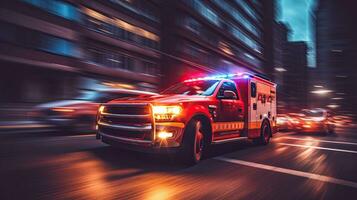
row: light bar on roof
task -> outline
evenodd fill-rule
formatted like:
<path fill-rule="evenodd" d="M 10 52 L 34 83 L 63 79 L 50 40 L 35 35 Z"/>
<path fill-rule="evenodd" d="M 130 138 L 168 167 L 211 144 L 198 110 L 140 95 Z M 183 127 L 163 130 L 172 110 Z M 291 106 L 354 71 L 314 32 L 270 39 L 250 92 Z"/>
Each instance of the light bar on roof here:
<path fill-rule="evenodd" d="M 252 74 L 245 72 L 238 72 L 240 73 L 228 74 L 220 75 L 204 77 L 191 79 L 186 80 L 183 82 L 186 82 L 201 81 L 206 80 L 212 80 L 228 78 L 237 77 L 241 77 L 245 79 L 249 78 L 253 75 Z"/>

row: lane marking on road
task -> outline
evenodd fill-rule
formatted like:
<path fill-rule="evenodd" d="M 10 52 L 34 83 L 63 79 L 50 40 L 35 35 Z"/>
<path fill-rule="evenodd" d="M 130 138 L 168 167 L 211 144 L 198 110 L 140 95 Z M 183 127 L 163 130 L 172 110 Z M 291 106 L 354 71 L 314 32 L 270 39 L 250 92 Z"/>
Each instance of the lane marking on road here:
<path fill-rule="evenodd" d="M 357 182 L 354 182 L 346 180 L 323 175 L 311 173 L 295 170 L 284 168 L 268 165 L 251 162 L 240 160 L 223 157 L 215 157 L 214 159 L 230 163 L 246 166 L 261 169 L 287 174 L 306 178 L 320 181 L 330 183 L 356 188 L 357 188 Z"/>
<path fill-rule="evenodd" d="M 340 141 L 326 140 L 311 139 L 305 138 L 289 137 L 278 137 L 281 138 L 285 139 L 298 140 L 309 141 L 313 141 L 327 143 L 343 144 L 352 145 L 357 145 L 357 143 L 351 142 Z"/>
<path fill-rule="evenodd" d="M 343 149 L 329 148 L 317 146 L 307 145 L 292 144 L 288 143 L 275 143 L 277 144 L 291 146 L 305 148 L 316 149 L 332 151 L 340 152 L 351 153 L 357 154 L 357 151 Z"/>

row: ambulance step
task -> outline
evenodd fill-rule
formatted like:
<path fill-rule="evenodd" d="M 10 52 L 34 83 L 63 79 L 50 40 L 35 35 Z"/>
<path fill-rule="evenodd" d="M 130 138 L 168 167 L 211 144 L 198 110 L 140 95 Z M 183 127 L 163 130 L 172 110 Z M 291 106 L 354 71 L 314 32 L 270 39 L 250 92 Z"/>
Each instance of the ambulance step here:
<path fill-rule="evenodd" d="M 245 140 L 249 138 L 247 137 L 239 137 L 237 138 L 232 138 L 220 140 L 214 141 L 213 140 L 212 144 L 220 144 L 228 142 L 238 141 L 241 140 Z"/>

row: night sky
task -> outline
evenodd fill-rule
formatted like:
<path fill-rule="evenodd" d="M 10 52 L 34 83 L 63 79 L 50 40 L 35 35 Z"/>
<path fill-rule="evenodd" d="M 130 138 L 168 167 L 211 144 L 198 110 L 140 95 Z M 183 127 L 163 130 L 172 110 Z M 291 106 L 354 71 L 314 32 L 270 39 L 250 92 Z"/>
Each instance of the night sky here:
<path fill-rule="evenodd" d="M 307 41 L 311 49 L 313 48 L 312 42 L 312 37 L 310 21 L 310 13 L 314 5 L 315 0 L 278 0 L 280 10 L 278 13 L 277 20 L 287 23 L 292 31 L 289 40 L 294 41 Z M 310 50 L 309 59 L 309 65 L 314 67 L 314 51 Z"/>

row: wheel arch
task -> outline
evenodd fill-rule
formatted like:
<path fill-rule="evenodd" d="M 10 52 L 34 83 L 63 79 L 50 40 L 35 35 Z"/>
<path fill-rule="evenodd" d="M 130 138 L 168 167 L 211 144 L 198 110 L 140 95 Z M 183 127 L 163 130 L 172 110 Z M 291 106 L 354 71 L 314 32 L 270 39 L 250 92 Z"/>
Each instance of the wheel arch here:
<path fill-rule="evenodd" d="M 263 119 L 261 124 L 263 125 L 264 121 L 265 122 L 268 124 L 270 132 L 270 137 L 273 137 L 271 123 L 270 125 L 270 120 L 267 118 L 265 118 Z"/>
<path fill-rule="evenodd" d="M 208 116 L 203 113 L 196 113 L 188 120 L 187 124 L 188 124 L 193 120 L 198 120 L 202 121 L 205 128 L 205 130 L 206 138 L 209 140 L 206 140 L 207 144 L 210 144 L 212 141 L 213 134 L 212 129 L 212 125 L 211 120 Z M 185 136 L 186 135 L 182 136 L 185 137 Z M 186 127 L 185 128 L 186 130 Z"/>

